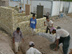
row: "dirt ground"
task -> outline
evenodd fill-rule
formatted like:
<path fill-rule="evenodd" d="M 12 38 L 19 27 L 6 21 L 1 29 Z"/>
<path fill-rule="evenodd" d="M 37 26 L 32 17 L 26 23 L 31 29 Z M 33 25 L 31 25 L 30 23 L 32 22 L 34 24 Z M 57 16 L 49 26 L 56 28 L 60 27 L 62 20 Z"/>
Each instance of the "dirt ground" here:
<path fill-rule="evenodd" d="M 72 26 L 72 14 L 70 14 L 70 15 L 60 19 L 55 20 L 54 23 L 55 26 L 60 26 L 64 29 L 68 31 L 70 34 L 71 39 L 70 40 L 70 45 L 68 53 L 69 54 L 70 50 L 71 48 L 72 50 L 72 28 L 71 30 Z"/>
<path fill-rule="evenodd" d="M 25 39 L 24 47 L 25 45 L 24 49 L 25 47 L 25 52 L 28 48 L 28 46 L 27 46 L 29 42 L 30 41 L 34 41 L 36 45 L 35 45 L 37 49 L 38 49 L 42 52 L 46 54 L 62 54 L 63 52 L 62 53 L 62 49 L 61 47 L 58 51 L 54 51 L 50 50 L 49 46 L 51 43 L 46 39 L 42 37 L 37 36 L 33 37 L 32 38 L 30 34 L 29 36 L 26 36 Z M 68 31 L 69 32 L 71 37 L 69 51 L 68 49 L 68 54 L 69 54 L 70 50 L 71 48 L 72 50 L 72 28 L 71 30 L 72 26 L 72 20 L 71 16 L 66 16 L 62 18 L 60 18 L 52 19 L 54 23 L 54 27 L 59 26 L 64 29 Z"/>
<path fill-rule="evenodd" d="M 22 52 L 25 53 L 29 48 L 29 44 L 27 44 L 31 41 L 33 41 L 35 44 L 35 48 L 36 48 L 40 51 L 45 54 L 63 54 L 61 46 L 60 49 L 58 51 L 54 51 L 50 50 L 49 44 L 50 46 L 51 42 L 50 43 L 47 39 L 40 36 L 37 36 L 27 35 L 25 36 L 24 37 L 25 40 L 23 44 L 22 42 Z M 72 43 L 72 28 L 71 30 L 72 26 L 72 17 L 71 16 L 67 16 L 63 18 L 61 18 L 57 19 L 59 18 L 53 19 L 52 19 L 54 23 L 54 27 L 58 26 L 62 26 L 61 27 L 69 32 L 71 36 L 70 44 L 69 51 L 67 52 L 69 52 L 71 48 L 72 50 L 72 45 L 71 47 Z M 6 34 L 2 35 L 4 34 L 1 32 L 0 33 L 1 37 L 0 35 L 0 40 L 4 39 L 2 40 L 9 42 L 11 49 L 12 47 L 12 39 L 10 38 L 11 37 Z M 18 54 L 22 54 L 20 51 Z M 68 53 L 68 54 L 69 54 L 70 53 Z"/>
<path fill-rule="evenodd" d="M 9 36 L 5 33 L 2 31 L 0 31 L 0 54 L 14 54 L 13 50 L 12 49 L 12 42 L 10 36 Z"/>
<path fill-rule="evenodd" d="M 50 46 L 51 42 L 48 42 L 50 41 L 45 38 L 40 36 L 36 36 L 28 35 L 24 37 L 25 41 L 22 46 L 24 46 L 22 48 L 24 49 L 22 50 L 26 52 L 29 48 L 29 42 L 32 41 L 35 43 L 35 48 L 36 48 L 44 54 L 62 54 L 62 52 L 61 47 L 58 51 L 54 51 L 50 50 L 49 44 Z"/>

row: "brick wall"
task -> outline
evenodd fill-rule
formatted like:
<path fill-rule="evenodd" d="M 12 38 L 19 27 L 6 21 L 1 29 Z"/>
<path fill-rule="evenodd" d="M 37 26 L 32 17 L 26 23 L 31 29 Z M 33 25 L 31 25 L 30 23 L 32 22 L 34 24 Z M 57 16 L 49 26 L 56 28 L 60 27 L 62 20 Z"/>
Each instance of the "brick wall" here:
<path fill-rule="evenodd" d="M 31 34 L 31 28 L 29 26 L 30 21 L 25 21 L 21 22 L 15 25 L 14 29 L 17 29 L 15 28 L 20 27 L 22 32 L 23 32 L 23 35 Z M 37 20 L 37 26 L 36 30 L 37 28 L 36 32 L 38 32 L 39 31 L 40 33 L 40 29 L 45 30 L 46 27 L 44 27 L 45 16 L 44 18 L 38 19 Z"/>
<path fill-rule="evenodd" d="M 30 31 L 29 22 L 31 21 L 29 21 L 32 16 L 33 15 L 23 16 L 22 16 L 24 13 L 20 15 L 20 13 L 19 13 L 15 10 L 11 8 L 6 7 L 2 7 L 1 5 L 0 10 L 0 27 L 2 28 L 8 33 L 12 35 L 13 31 L 16 30 L 17 27 L 20 27 L 23 34 L 23 35 L 30 34 L 31 34 L 31 29 Z M 36 27 L 37 31 L 36 29 L 37 33 L 41 28 L 43 30 L 44 27 L 45 29 L 44 24 L 45 18 L 39 18 L 41 19 L 37 19 L 37 29 Z"/>
<path fill-rule="evenodd" d="M 0 10 L 0 27 L 7 31 L 7 33 L 11 34 L 13 30 L 13 24 L 12 13 L 12 9 L 6 7 L 2 7 L 1 5 Z"/>

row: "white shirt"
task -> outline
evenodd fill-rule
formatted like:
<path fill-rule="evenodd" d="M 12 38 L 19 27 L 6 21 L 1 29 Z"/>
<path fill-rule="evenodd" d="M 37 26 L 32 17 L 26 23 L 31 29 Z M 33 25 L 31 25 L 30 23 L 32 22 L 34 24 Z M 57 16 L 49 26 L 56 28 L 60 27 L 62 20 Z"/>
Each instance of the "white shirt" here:
<path fill-rule="evenodd" d="M 19 13 L 22 13 L 23 9 L 22 7 L 20 10 L 19 8 Z"/>
<path fill-rule="evenodd" d="M 60 39 L 60 37 L 66 37 L 70 34 L 65 30 L 63 29 L 60 29 L 56 30 L 56 35 L 57 39 Z"/>
<path fill-rule="evenodd" d="M 43 54 L 41 52 L 36 49 L 32 47 L 28 50 L 27 50 L 26 54 Z"/>
<path fill-rule="evenodd" d="M 48 27 L 51 28 L 53 23 L 53 21 L 51 19 L 48 23 L 47 19 L 45 22 Z"/>

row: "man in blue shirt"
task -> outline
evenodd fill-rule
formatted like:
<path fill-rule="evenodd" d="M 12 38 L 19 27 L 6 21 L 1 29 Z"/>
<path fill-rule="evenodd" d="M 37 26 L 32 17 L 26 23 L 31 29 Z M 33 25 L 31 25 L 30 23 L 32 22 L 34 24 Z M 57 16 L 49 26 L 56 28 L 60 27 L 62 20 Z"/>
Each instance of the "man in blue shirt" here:
<path fill-rule="evenodd" d="M 30 19 L 30 26 L 32 30 L 32 34 L 35 35 L 35 31 L 37 22 L 35 16 L 35 14 L 33 14 L 33 18 Z"/>

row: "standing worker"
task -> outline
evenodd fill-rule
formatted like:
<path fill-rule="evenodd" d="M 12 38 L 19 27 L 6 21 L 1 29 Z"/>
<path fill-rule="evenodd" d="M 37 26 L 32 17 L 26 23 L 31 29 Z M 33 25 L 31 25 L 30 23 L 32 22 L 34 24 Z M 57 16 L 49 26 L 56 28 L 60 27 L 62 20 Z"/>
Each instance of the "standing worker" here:
<path fill-rule="evenodd" d="M 44 21 L 44 25 L 45 27 L 47 23 L 46 33 L 48 33 L 48 29 L 50 34 L 51 34 L 50 28 L 51 29 L 53 26 L 53 21 L 48 19 L 50 18 L 47 16 L 46 19 L 45 23 Z"/>
<path fill-rule="evenodd" d="M 57 50 L 59 44 L 62 43 L 63 43 L 63 53 L 66 54 L 67 54 L 69 46 L 70 39 L 70 35 L 69 34 L 66 30 L 62 29 L 59 27 L 58 26 L 56 31 L 55 28 L 52 32 L 53 34 L 56 33 L 56 46 L 55 50 Z"/>
<path fill-rule="evenodd" d="M 32 35 L 35 35 L 35 31 L 37 22 L 35 16 L 35 14 L 33 14 L 33 18 L 30 19 L 30 26 L 32 31 Z"/>
<path fill-rule="evenodd" d="M 20 50 L 21 39 L 22 39 L 24 43 L 24 39 L 21 31 L 20 30 L 19 26 L 16 30 L 16 31 L 13 32 L 13 42 L 15 45 L 15 53 L 17 54 L 18 52 L 18 50 Z"/>
<path fill-rule="evenodd" d="M 42 54 L 40 51 L 35 48 L 34 47 L 34 42 L 31 41 L 29 44 L 29 48 L 30 47 L 27 51 L 26 54 Z"/>

